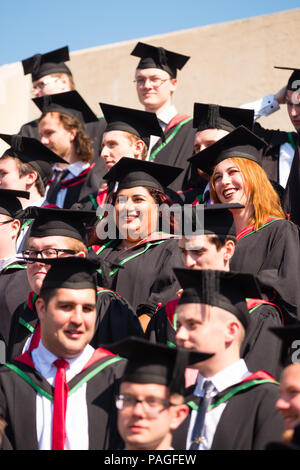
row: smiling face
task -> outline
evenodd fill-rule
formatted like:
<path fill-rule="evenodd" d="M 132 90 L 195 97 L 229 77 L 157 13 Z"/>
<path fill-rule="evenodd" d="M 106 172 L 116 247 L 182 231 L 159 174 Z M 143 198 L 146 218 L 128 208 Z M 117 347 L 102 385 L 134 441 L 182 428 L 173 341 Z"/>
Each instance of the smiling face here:
<path fill-rule="evenodd" d="M 296 425 L 300 423 L 300 364 L 291 364 L 283 370 L 280 382 L 280 397 L 276 403 L 276 408 L 281 412 L 284 422 L 285 429 L 293 429 Z"/>
<path fill-rule="evenodd" d="M 220 203 L 238 203 L 247 206 L 248 201 L 247 186 L 242 173 L 238 165 L 230 159 L 227 159 L 220 162 L 216 167 L 213 174 L 212 178 L 216 194 L 218 198 Z"/>
<path fill-rule="evenodd" d="M 47 304 L 40 296 L 36 302 L 36 306 L 41 326 L 41 339 L 45 347 L 54 354 L 59 357 L 67 359 L 77 356 L 91 340 L 94 334 L 95 323 L 96 319 L 96 293 L 94 289 L 74 289 L 60 288 L 55 290 L 54 294 Z"/>
<path fill-rule="evenodd" d="M 141 240 L 155 231 L 157 227 L 158 209 L 155 201 L 146 187 L 134 187 L 120 190 L 117 196 L 115 204 L 115 222 L 122 238 L 134 242 Z"/>
<path fill-rule="evenodd" d="M 144 106 L 146 111 L 157 112 L 167 106 L 171 105 L 172 95 L 177 87 L 177 80 L 172 78 L 166 71 L 154 68 L 147 69 L 136 69 L 135 79 L 137 84 L 137 92 L 140 103 Z"/>

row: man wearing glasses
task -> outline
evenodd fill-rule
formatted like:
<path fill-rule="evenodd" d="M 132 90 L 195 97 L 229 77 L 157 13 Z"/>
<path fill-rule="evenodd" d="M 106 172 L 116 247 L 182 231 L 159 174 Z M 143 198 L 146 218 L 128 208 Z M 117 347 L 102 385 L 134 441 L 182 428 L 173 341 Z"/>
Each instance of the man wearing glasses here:
<path fill-rule="evenodd" d="M 149 160 L 159 163 L 177 166 L 186 170 L 170 187 L 176 191 L 189 188 L 191 175 L 188 166 L 187 160 L 193 153 L 193 147 L 195 132 L 192 123 L 192 118 L 184 114 L 179 114 L 172 102 L 173 95 L 177 87 L 177 69 L 181 70 L 189 59 L 190 57 L 158 47 L 139 42 L 130 54 L 140 58 L 135 74 L 135 82 L 139 101 L 144 107 L 145 111 L 155 112 L 165 135 L 165 140 L 151 137 L 150 146 Z"/>
<path fill-rule="evenodd" d="M 118 430 L 125 444 L 125 450 L 171 450 L 172 433 L 185 419 L 188 414 L 188 407 L 184 403 L 183 395 L 185 383 L 184 372 L 187 365 L 205 360 L 210 354 L 189 352 L 186 350 L 171 348 L 165 345 L 151 343 L 142 339 L 128 338 L 117 344 L 108 346 L 109 350 L 118 354 L 128 360 L 124 374 L 121 379 L 120 393 L 116 398 L 116 403 L 118 410 Z"/>
<path fill-rule="evenodd" d="M 97 316 L 96 304 L 97 292 L 97 264 L 84 258 L 76 257 L 43 260 L 50 263 L 36 306 L 40 322 L 41 342 L 30 352 L 26 352 L 2 367 L 0 373 L 1 407 L 2 415 L 7 424 L 2 444 L 5 450 L 91 450 L 114 449 L 121 445 L 121 440 L 117 432 L 114 396 L 118 393 L 119 380 L 124 370 L 125 361 L 102 348 L 94 349 L 90 344 L 95 328 Z"/>
<path fill-rule="evenodd" d="M 87 242 L 87 228 L 94 220 L 94 211 L 65 210 L 56 208 L 46 208 L 30 207 L 25 212 L 25 219 L 34 219 L 31 225 L 26 247 L 22 253 L 27 265 L 27 277 L 31 290 L 27 299 L 23 297 L 22 302 L 14 312 L 10 332 L 7 356 L 9 360 L 20 354 L 25 350 L 35 348 L 39 342 L 39 325 L 35 304 L 50 266 L 43 261 L 47 259 L 59 258 L 73 256 L 86 257 L 88 253 Z M 144 336 L 139 321 L 129 304 L 117 294 L 107 289 L 102 285 L 98 287 L 97 304 L 97 319 L 95 333 L 92 346 L 98 347 L 99 345 L 119 340 L 128 335 Z M 39 260 L 31 262 L 34 258 Z"/>

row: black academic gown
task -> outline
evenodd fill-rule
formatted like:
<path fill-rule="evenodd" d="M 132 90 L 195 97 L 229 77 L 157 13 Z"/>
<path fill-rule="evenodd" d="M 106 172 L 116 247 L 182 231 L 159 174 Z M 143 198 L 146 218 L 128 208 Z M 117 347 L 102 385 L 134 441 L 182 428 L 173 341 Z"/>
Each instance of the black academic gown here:
<path fill-rule="evenodd" d="M 228 399 L 227 403 L 216 429 L 210 450 L 263 450 L 268 442 L 276 440 L 281 440 L 284 426 L 280 412 L 276 409 L 275 404 L 279 396 L 278 384 L 271 382 L 264 383 L 262 382 L 237 393 Z M 173 433 L 173 440 L 172 444 L 175 450 L 181 450 L 186 449 L 186 440 L 190 419 L 190 414 L 183 423 Z M 222 395 L 233 390 L 235 386 L 226 390 Z"/>
<path fill-rule="evenodd" d="M 116 342 L 128 336 L 132 336 L 145 337 L 139 321 L 130 305 L 120 296 L 114 292 L 107 289 L 99 288 L 97 294 L 97 316 L 95 328 L 95 333 L 90 344 L 95 348 L 99 346 Z M 26 302 L 21 304 L 15 311 L 12 319 L 7 350 L 7 360 L 13 359 L 22 353 L 27 341 L 32 336 L 31 342 L 29 347 L 32 349 L 37 346 L 40 336 L 38 327 L 39 323 L 38 316 L 35 307 L 35 303 L 37 295 L 31 292 Z"/>
<path fill-rule="evenodd" d="M 7 346 L 8 342 L 10 326 L 15 310 L 27 297 L 31 289 L 27 279 L 26 264 L 21 261 L 17 260 L 13 262 L 0 272 L 0 335 Z"/>
<path fill-rule="evenodd" d="M 187 159 L 193 155 L 193 151 L 196 129 L 193 128 L 193 120 L 191 117 L 178 115 L 170 122 L 174 122 L 174 126 L 169 124 L 165 132 L 165 139 L 164 143 L 160 138 L 151 150 L 149 160 L 156 163 L 169 165 L 178 167 L 184 170 L 169 187 L 175 191 L 179 191 L 187 189 L 192 186 L 195 186 L 195 177 L 197 180 L 197 175 L 190 165 Z"/>
<path fill-rule="evenodd" d="M 277 306 L 261 299 L 249 299 L 247 303 L 250 316 L 250 322 L 241 349 L 241 356 L 245 361 L 249 370 L 265 370 L 277 380 L 279 380 L 282 369 L 280 362 L 281 346 L 281 341 L 268 329 L 274 327 L 281 327 L 283 324 L 282 313 Z M 178 298 L 167 303 L 165 306 L 161 307 L 151 319 L 145 333 L 146 338 L 153 342 L 168 344 L 170 346 L 176 346 L 176 316 L 175 312 L 178 301 Z"/>
<path fill-rule="evenodd" d="M 178 246 L 177 240 L 165 234 L 156 234 L 132 248 L 125 250 L 118 250 L 119 240 L 113 240 L 104 245 L 95 252 L 102 260 L 117 266 L 121 264 L 121 268 L 114 268 L 111 272 L 111 288 L 123 297 L 131 305 L 135 312 L 140 313 L 146 310 L 151 314 L 160 306 L 164 304 L 175 296 L 180 286 L 173 272 L 174 267 L 182 266 L 182 261 Z"/>
<path fill-rule="evenodd" d="M 0 370 L 0 403 L 1 413 L 7 424 L 2 449 L 7 450 L 38 450 L 38 445 L 36 429 L 36 399 L 37 393 L 42 393 L 40 389 L 53 397 L 53 389 L 47 381 L 34 367 L 30 353 L 26 353 L 9 364 L 2 366 Z M 126 361 L 108 352 L 98 349 L 97 353 L 102 355 L 95 355 L 93 363 L 73 378 L 68 384 L 70 392 L 82 379 L 87 384 L 86 397 L 89 426 L 89 450 L 95 450 L 119 449 L 122 442 L 117 430 L 117 412 L 115 404 L 115 398 L 119 388 L 119 380 L 123 374 Z M 102 370 L 99 369 L 102 365 Z"/>
<path fill-rule="evenodd" d="M 264 271 L 275 271 L 277 279 L 272 287 L 278 292 L 278 296 L 274 299 L 274 303 L 279 306 L 283 313 L 285 322 L 290 322 L 295 320 L 299 314 L 298 310 L 300 305 L 300 293 L 299 289 L 300 281 L 300 258 L 299 227 L 288 220 L 280 219 L 276 219 L 267 223 L 255 232 L 247 228 L 237 235 L 237 242 L 235 252 L 231 260 L 230 267 L 231 271 L 250 273 L 257 275 L 261 275 Z"/>

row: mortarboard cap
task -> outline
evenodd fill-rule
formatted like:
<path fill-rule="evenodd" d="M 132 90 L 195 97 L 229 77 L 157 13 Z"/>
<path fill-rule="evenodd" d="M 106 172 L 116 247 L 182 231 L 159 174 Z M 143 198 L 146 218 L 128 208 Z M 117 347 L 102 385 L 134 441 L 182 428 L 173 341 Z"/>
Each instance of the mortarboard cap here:
<path fill-rule="evenodd" d="M 181 70 L 186 63 L 190 58 L 190 57 L 167 50 L 162 47 L 157 47 L 147 44 L 140 42 L 139 41 L 131 53 L 131 55 L 142 58 L 141 59 L 136 69 L 158 68 L 163 70 L 167 72 L 174 78 L 176 78 L 177 72 L 177 68 Z"/>
<path fill-rule="evenodd" d="M 32 81 L 34 82 L 47 75 L 55 73 L 64 73 L 68 74 L 72 76 L 70 69 L 66 66 L 65 62 L 70 60 L 68 46 L 58 49 L 52 51 L 44 54 L 36 54 L 22 61 L 24 75 L 31 73 L 32 75 Z"/>
<path fill-rule="evenodd" d="M 192 157 L 188 159 L 194 165 L 208 175 L 212 175 L 214 167 L 224 160 L 235 157 L 248 159 L 260 164 L 261 154 L 266 145 L 265 142 L 244 126 L 240 126 L 232 132 Z"/>
<path fill-rule="evenodd" d="M 118 130 L 131 133 L 137 136 L 146 142 L 147 146 L 149 146 L 151 135 L 159 136 L 164 140 L 164 134 L 157 117 L 155 113 L 117 106 L 101 103 L 99 103 L 100 106 L 107 124 L 105 131 L 106 132 L 114 130 Z"/>
<path fill-rule="evenodd" d="M 133 337 L 128 337 L 119 342 L 106 346 L 107 349 L 123 357 L 128 359 L 127 365 L 122 378 L 122 382 L 129 382 L 147 384 L 158 384 L 168 386 L 171 393 L 183 394 L 185 385 L 185 378 L 184 373 L 187 366 L 204 361 L 214 355 L 212 354 L 193 352 L 181 347 L 174 348 L 163 344 L 153 343 L 145 339 Z"/>
<path fill-rule="evenodd" d="M 83 257 L 71 256 L 73 257 L 65 257 L 49 259 L 43 259 L 43 264 L 50 264 L 51 266 L 44 279 L 42 286 L 41 291 L 48 289 L 62 288 L 71 289 L 97 289 L 97 271 L 98 264 L 91 260 Z"/>
<path fill-rule="evenodd" d="M 18 198 L 24 198 L 29 199 L 30 194 L 26 191 L 22 191 L 9 189 L 4 189 L 0 188 L 0 214 L 7 215 L 13 218 L 17 218 L 22 216 L 22 207 L 21 203 Z"/>
<path fill-rule="evenodd" d="M 284 67 L 276 66 L 273 68 L 279 69 L 292 71 L 292 73 L 289 78 L 287 85 L 287 90 L 291 90 L 294 91 L 299 89 L 300 85 L 300 69 L 298 68 Z"/>
<path fill-rule="evenodd" d="M 299 350 L 300 342 L 300 323 L 298 320 L 297 322 L 281 327 L 276 327 L 270 328 L 270 331 L 274 333 L 282 342 L 280 360 L 282 366 L 284 367 L 288 365 L 292 362 L 291 357 L 292 353 Z M 293 345 L 293 341 L 298 341 L 294 349 Z M 296 355 L 299 357 L 299 354 Z"/>
<path fill-rule="evenodd" d="M 24 210 L 23 218 L 28 219 L 34 219 L 30 228 L 30 237 L 36 237 L 38 238 L 50 236 L 61 236 L 73 238 L 81 241 L 85 244 L 86 234 L 86 228 L 85 224 L 89 224 L 89 222 L 94 221 L 95 215 L 94 211 L 88 211 L 65 209 L 30 206 Z"/>
<path fill-rule="evenodd" d="M 240 204 L 223 204 L 219 204 L 203 205 L 203 204 L 187 207 L 183 206 L 182 211 L 184 225 L 183 226 L 182 236 L 191 236 L 199 234 L 210 235 L 225 236 L 230 235 L 236 238 L 236 231 L 233 216 L 229 209 L 241 209 L 245 207 Z"/>
<path fill-rule="evenodd" d="M 6 150 L 2 156 L 9 156 L 17 158 L 23 162 L 31 165 L 40 175 L 45 186 L 48 184 L 51 179 L 53 173 L 52 166 L 55 163 L 62 163 L 67 164 L 68 162 L 63 159 L 49 149 L 38 140 L 30 137 L 26 137 L 19 135 L 14 135 L 0 134 L 0 138 L 10 145 L 10 148 Z"/>
<path fill-rule="evenodd" d="M 159 164 L 147 161 L 139 160 L 132 158 L 123 157 L 104 176 L 104 180 L 108 181 L 109 184 L 114 183 L 118 183 L 118 189 L 125 189 L 140 186 L 144 186 L 154 188 L 164 192 L 164 188 L 165 188 L 174 181 L 183 170 L 172 166 Z"/>
<path fill-rule="evenodd" d="M 220 271 L 216 270 L 197 270 L 181 268 L 174 268 L 174 272 L 183 290 L 182 296 L 180 297 L 178 305 L 189 303 L 199 303 L 219 307 L 235 315 L 246 329 L 250 321 L 250 317 L 246 302 L 246 298 L 261 298 L 261 293 L 258 282 L 252 274 Z"/>
<path fill-rule="evenodd" d="M 231 132 L 239 126 L 242 125 L 252 130 L 254 119 L 254 111 L 252 110 L 222 106 L 213 104 L 194 103 L 193 126 L 195 128 L 199 131 L 207 129 L 222 129 Z"/>
<path fill-rule="evenodd" d="M 98 119 L 91 109 L 81 96 L 76 90 L 66 92 L 53 94 L 31 99 L 34 100 L 33 101 L 43 114 L 50 112 L 56 112 L 69 115 L 78 119 L 84 124 L 85 123 L 98 121 Z"/>

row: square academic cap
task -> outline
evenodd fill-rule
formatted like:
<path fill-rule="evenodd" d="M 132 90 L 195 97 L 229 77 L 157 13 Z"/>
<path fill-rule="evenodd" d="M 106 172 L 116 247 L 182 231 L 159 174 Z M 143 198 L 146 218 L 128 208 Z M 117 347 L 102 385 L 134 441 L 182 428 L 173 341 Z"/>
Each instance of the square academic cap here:
<path fill-rule="evenodd" d="M 230 132 L 242 125 L 252 130 L 254 118 L 254 110 L 229 107 L 212 104 L 194 103 L 193 126 L 195 128 L 199 131 L 207 129 L 222 129 Z"/>
<path fill-rule="evenodd" d="M 69 115 L 78 119 L 84 124 L 85 123 L 98 121 L 98 119 L 91 109 L 81 96 L 76 90 L 50 95 L 46 95 L 41 97 L 31 99 L 34 100 L 33 101 L 43 114 L 50 112 L 56 112 Z"/>
<path fill-rule="evenodd" d="M 300 323 L 298 320 L 297 322 L 281 327 L 277 327 L 269 328 L 271 332 L 275 334 L 282 342 L 281 351 L 280 361 L 282 366 L 286 366 L 291 363 L 291 356 L 293 352 L 299 351 L 300 339 Z M 297 341 L 295 348 L 292 347 L 294 341 Z M 300 359 L 299 354 L 295 355 Z"/>
<path fill-rule="evenodd" d="M 157 47 L 147 44 L 140 42 L 139 41 L 131 53 L 131 55 L 142 58 L 141 59 L 136 69 L 158 68 L 163 70 L 169 73 L 171 77 L 176 78 L 177 73 L 177 69 L 181 70 L 186 63 L 190 58 L 190 57 L 167 50 L 162 47 Z"/>
<path fill-rule="evenodd" d="M 73 256 L 71 257 L 64 257 L 48 259 L 43 259 L 42 262 L 51 266 L 44 279 L 41 289 L 41 295 L 44 290 L 49 289 L 63 288 L 68 289 L 97 289 L 97 271 L 98 264 L 84 257 L 79 257 Z"/>
<path fill-rule="evenodd" d="M 235 315 L 246 329 L 250 321 L 250 317 L 246 302 L 246 298 L 261 298 L 261 293 L 258 282 L 256 280 L 254 275 L 246 273 L 229 272 L 213 270 L 197 270 L 182 268 L 174 268 L 174 272 L 183 290 L 182 296 L 180 297 L 178 305 L 189 303 L 199 303 L 219 307 Z"/>
<path fill-rule="evenodd" d="M 118 130 L 131 133 L 142 139 L 149 147 L 150 137 L 152 135 L 159 136 L 164 139 L 164 134 L 157 117 L 155 113 L 149 112 L 102 103 L 99 103 L 100 106 L 107 124 L 105 131 L 106 132 L 114 130 Z"/>
<path fill-rule="evenodd" d="M 244 126 L 240 126 L 224 137 L 192 157 L 188 159 L 191 163 L 208 175 L 212 175 L 214 167 L 224 160 L 235 157 L 248 159 L 260 164 L 261 154 L 266 145 L 265 142 Z"/>
<path fill-rule="evenodd" d="M 299 68 L 283 67 L 279 66 L 275 66 L 274 68 L 284 70 L 288 70 L 292 71 L 292 73 L 289 78 L 287 85 L 287 90 L 291 90 L 294 91 L 299 89 L 300 87 L 300 70 Z"/>
<path fill-rule="evenodd" d="M 118 183 L 118 189 L 125 189 L 140 186 L 144 186 L 158 189 L 160 191 L 164 192 L 164 188 L 174 181 L 183 170 L 172 166 L 159 164 L 147 161 L 139 160 L 132 158 L 123 157 L 105 175 L 104 178 L 109 184 L 114 183 Z"/>
<path fill-rule="evenodd" d="M 38 140 L 30 137 L 26 137 L 19 135 L 0 134 L 0 138 L 10 145 L 10 148 L 6 150 L 2 156 L 11 156 L 31 165 L 40 175 L 45 186 L 50 182 L 53 173 L 52 168 L 53 163 L 62 163 L 67 164 L 68 162 L 63 159 L 49 149 Z"/>
<path fill-rule="evenodd" d="M 199 234 L 222 236 L 224 237 L 230 235 L 236 238 L 236 231 L 233 216 L 229 209 L 241 209 L 245 207 L 240 204 L 223 204 L 202 205 L 198 205 L 186 207 L 182 206 L 182 212 L 183 230 L 182 232 L 183 236 L 191 236 Z"/>
<path fill-rule="evenodd" d="M 30 206 L 24 210 L 23 219 L 34 219 L 30 227 L 30 237 L 38 237 L 36 238 L 51 236 L 61 236 L 73 238 L 81 241 L 85 244 L 86 234 L 86 229 L 85 225 L 92 221 L 94 221 L 95 215 L 94 211 L 88 211 L 65 209 Z"/>
<path fill-rule="evenodd" d="M 29 199 L 30 194 L 26 191 L 14 190 L 8 189 L 4 189 L 0 188 L 0 214 L 7 215 L 13 218 L 18 218 L 23 215 L 21 214 L 22 210 L 22 206 L 18 198 L 22 198 Z"/>
<path fill-rule="evenodd" d="M 55 73 L 64 73 L 68 74 L 72 76 L 70 69 L 66 66 L 65 62 L 70 60 L 68 46 L 58 49 L 52 51 L 44 54 L 36 54 L 22 61 L 24 75 L 31 73 L 32 75 L 32 81 L 34 82 L 47 75 Z"/>
<path fill-rule="evenodd" d="M 171 393 L 183 394 L 185 386 L 185 378 L 184 373 L 187 366 L 204 361 L 214 355 L 212 354 L 193 352 L 181 347 L 174 348 L 163 344 L 153 343 L 145 339 L 133 337 L 128 337 L 119 342 L 106 346 L 107 349 L 129 360 L 128 361 L 122 378 L 122 382 L 128 382 L 144 384 L 158 384 L 168 386 Z"/>

